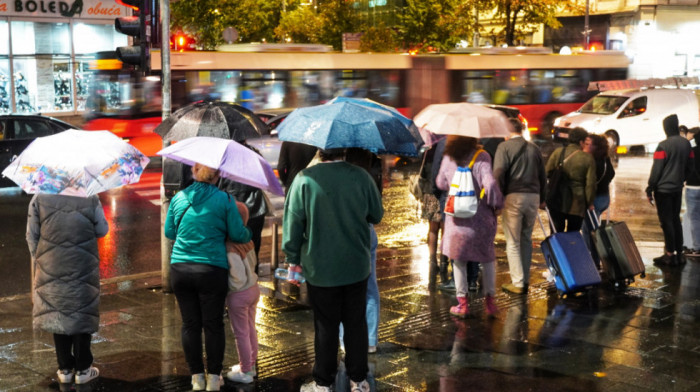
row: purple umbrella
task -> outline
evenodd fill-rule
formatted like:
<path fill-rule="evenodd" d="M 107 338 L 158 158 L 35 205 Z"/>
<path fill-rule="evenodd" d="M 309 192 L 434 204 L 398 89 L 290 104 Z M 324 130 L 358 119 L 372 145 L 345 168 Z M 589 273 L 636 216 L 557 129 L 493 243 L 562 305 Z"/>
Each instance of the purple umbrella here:
<path fill-rule="evenodd" d="M 158 152 L 158 155 L 192 166 L 197 163 L 219 170 L 222 176 L 232 180 L 268 191 L 283 197 L 284 192 L 270 165 L 257 153 L 234 141 L 220 138 L 199 136 L 182 140 Z"/>

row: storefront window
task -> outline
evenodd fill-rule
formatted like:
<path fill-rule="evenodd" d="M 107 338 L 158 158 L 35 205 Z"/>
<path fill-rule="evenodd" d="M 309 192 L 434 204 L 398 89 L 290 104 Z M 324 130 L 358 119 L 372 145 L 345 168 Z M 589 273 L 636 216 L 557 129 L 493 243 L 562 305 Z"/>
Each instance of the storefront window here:
<path fill-rule="evenodd" d="M 19 21 L 11 21 L 12 35 L 12 43 L 13 55 L 55 54 L 56 55 L 70 55 L 70 44 L 69 23 L 50 23 Z"/>
<path fill-rule="evenodd" d="M 74 50 L 76 55 L 89 54 L 93 54 L 97 52 L 109 50 L 115 50 L 116 47 L 128 45 L 128 37 L 115 31 L 114 24 L 95 24 L 75 23 L 73 27 L 73 36 Z"/>
<path fill-rule="evenodd" d="M 8 113 L 11 112 L 11 88 L 9 74 L 10 76 L 9 49 L 9 26 L 7 21 L 0 21 L 0 114 Z"/>

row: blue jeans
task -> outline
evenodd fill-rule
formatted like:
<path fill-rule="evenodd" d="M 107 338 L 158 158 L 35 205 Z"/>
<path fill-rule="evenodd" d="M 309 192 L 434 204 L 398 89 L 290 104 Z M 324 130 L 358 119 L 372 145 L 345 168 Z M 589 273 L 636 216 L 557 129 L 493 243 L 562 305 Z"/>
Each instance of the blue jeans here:
<path fill-rule="evenodd" d="M 366 318 L 368 329 L 368 346 L 376 346 L 378 341 L 378 330 L 380 307 L 380 300 L 376 272 L 376 253 L 378 245 L 377 235 L 373 225 L 370 224 L 371 248 L 371 262 L 370 267 L 371 269 L 367 284 L 366 309 Z M 343 327 L 341 323 L 339 337 L 342 345 L 343 339 Z"/>

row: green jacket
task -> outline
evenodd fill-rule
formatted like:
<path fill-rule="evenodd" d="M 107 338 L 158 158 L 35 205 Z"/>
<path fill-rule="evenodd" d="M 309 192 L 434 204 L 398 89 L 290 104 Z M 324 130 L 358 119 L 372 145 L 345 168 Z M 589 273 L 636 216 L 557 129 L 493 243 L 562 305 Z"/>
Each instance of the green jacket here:
<path fill-rule="evenodd" d="M 283 239 L 282 248 L 286 255 L 286 261 L 290 264 L 301 265 L 306 279 L 312 285 L 324 287 L 334 287 L 355 283 L 367 278 L 370 272 L 370 234 L 369 223 L 375 224 L 380 222 L 383 216 L 383 209 L 379 192 L 371 176 L 363 169 L 343 161 L 335 161 L 318 164 L 303 170 L 296 176 L 288 191 L 283 220 Z"/>
<path fill-rule="evenodd" d="M 559 206 L 558 211 L 572 215 L 585 216 L 586 210 L 592 204 L 595 197 L 596 185 L 596 170 L 595 161 L 591 154 L 583 152 L 578 145 L 570 144 L 568 146 L 556 149 L 549 158 L 545 168 L 546 174 L 548 178 L 558 164 L 560 157 L 565 148 L 565 162 L 563 166 L 567 179 L 563 195 L 563 200 L 561 206 Z"/>
<path fill-rule="evenodd" d="M 200 182 L 196 182 L 178 193 L 172 199 L 167 213 L 164 230 L 166 237 L 175 240 L 171 257 L 171 263 L 189 262 L 210 264 L 221 268 L 228 269 L 228 262 L 226 254 L 225 241 L 227 237 L 234 242 L 246 243 L 251 240 L 251 232 L 243 223 L 235 203 L 235 199 L 219 189 L 214 185 Z"/>

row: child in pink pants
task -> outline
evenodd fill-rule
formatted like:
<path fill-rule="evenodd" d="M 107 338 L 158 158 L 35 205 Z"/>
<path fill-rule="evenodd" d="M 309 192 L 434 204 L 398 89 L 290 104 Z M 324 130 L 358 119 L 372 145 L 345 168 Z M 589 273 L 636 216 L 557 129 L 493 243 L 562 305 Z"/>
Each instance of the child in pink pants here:
<path fill-rule="evenodd" d="M 236 341 L 238 356 L 240 364 L 232 366 L 231 371 L 227 373 L 227 378 L 232 381 L 242 383 L 252 383 L 256 375 L 255 362 L 257 357 L 258 347 L 257 334 L 255 324 L 256 309 L 260 296 L 260 291 L 257 284 L 257 276 L 255 272 L 256 259 L 253 242 L 246 243 L 246 244 L 227 242 L 227 254 L 229 265 L 229 291 L 226 301 L 230 322 Z M 248 221 L 248 210 L 242 202 L 236 202 L 244 224 Z"/>

